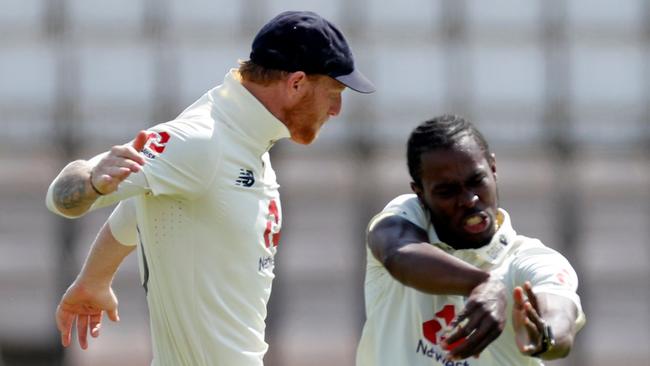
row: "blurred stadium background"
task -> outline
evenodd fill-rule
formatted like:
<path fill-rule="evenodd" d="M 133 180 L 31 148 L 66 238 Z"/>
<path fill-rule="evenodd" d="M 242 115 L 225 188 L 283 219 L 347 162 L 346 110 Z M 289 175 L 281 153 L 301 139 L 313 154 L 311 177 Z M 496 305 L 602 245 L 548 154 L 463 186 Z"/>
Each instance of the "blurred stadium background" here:
<path fill-rule="evenodd" d="M 580 294 L 589 320 L 569 358 L 549 365 L 647 365 L 650 358 L 650 253 L 650 2 L 641 0 L 495 1 L 467 0 L 329 0 L 209 0 L 0 0 L 0 203 L 0 345 L 5 365 L 148 365 L 151 357 L 146 306 L 133 257 L 119 271 L 114 286 L 121 302 L 121 324 L 106 324 L 100 339 L 83 352 L 77 347 L 61 350 L 53 317 L 56 302 L 77 272 L 93 237 L 110 211 L 104 209 L 76 222 L 60 219 L 46 211 L 43 201 L 47 185 L 67 161 L 92 155 L 131 138 L 139 129 L 170 119 L 218 82 L 238 58 L 247 58 L 250 42 L 259 27 L 278 12 L 290 9 L 313 9 L 339 25 L 351 42 L 359 67 L 376 82 L 379 92 L 369 97 L 346 92 L 342 116 L 329 122 L 316 144 L 308 148 L 284 142 L 273 148 L 274 163 L 282 188 L 285 224 L 276 264 L 277 276 L 270 305 L 267 366 L 352 365 L 363 318 L 364 229 L 368 219 L 392 197 L 409 190 L 404 147 L 408 133 L 419 121 L 448 111 L 468 116 L 485 132 L 497 156 L 502 206 L 511 212 L 516 229 L 562 251 L 575 265 L 581 280 Z"/>

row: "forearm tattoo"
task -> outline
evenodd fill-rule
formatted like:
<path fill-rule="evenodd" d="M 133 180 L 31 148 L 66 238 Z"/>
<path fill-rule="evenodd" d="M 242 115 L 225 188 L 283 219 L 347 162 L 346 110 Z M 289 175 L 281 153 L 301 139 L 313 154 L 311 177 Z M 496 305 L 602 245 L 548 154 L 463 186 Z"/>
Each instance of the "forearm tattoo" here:
<path fill-rule="evenodd" d="M 62 175 L 53 188 L 53 199 L 56 206 L 67 210 L 79 208 L 87 208 L 96 200 L 95 196 L 92 192 L 88 192 L 88 187 L 87 183 L 88 177 L 83 171 L 81 167 L 77 168 L 78 167 L 73 168 L 72 168 L 70 173 Z"/>

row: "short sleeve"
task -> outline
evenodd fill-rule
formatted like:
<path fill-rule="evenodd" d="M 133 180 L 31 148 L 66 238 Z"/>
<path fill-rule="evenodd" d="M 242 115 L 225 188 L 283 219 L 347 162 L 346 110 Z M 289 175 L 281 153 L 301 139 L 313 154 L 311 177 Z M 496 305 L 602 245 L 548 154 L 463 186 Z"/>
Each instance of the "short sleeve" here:
<path fill-rule="evenodd" d="M 143 171 L 152 193 L 156 195 L 170 195 L 193 199 L 202 193 L 213 178 L 217 168 L 218 148 L 212 129 L 201 124 L 190 121 L 176 120 L 171 122 L 158 125 L 148 130 L 149 138 L 142 152 L 146 160 Z"/>
<path fill-rule="evenodd" d="M 131 198 L 120 202 L 113 211 L 109 217 L 108 222 L 112 235 L 117 241 L 126 246 L 135 246 L 138 241 L 136 212 L 134 198 Z"/>
<path fill-rule="evenodd" d="M 391 216 L 399 216 L 411 222 L 421 228 L 426 230 L 427 224 L 424 212 L 418 203 L 417 196 L 405 194 L 397 197 L 388 203 L 383 210 L 372 218 L 369 224 L 369 229 L 384 218 Z"/>
<path fill-rule="evenodd" d="M 392 216 L 398 216 L 412 223 L 427 232 L 430 242 L 437 242 L 438 240 L 434 229 L 427 214 L 416 195 L 412 194 L 405 194 L 397 197 L 388 203 L 381 212 L 372 218 L 368 226 L 368 231 L 372 230 L 375 225 L 385 218 Z"/>

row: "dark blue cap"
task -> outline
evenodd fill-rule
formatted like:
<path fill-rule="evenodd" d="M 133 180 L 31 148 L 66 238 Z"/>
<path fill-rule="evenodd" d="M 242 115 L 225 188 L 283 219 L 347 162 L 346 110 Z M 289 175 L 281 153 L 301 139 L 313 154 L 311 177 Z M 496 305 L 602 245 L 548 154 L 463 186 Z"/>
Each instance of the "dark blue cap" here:
<path fill-rule="evenodd" d="M 375 91 L 374 85 L 361 73 L 355 69 L 353 57 L 349 47 L 342 33 L 330 22 L 315 13 L 306 11 L 288 11 L 280 14 L 268 22 L 258 33 L 253 41 L 250 57 L 251 61 L 263 67 L 291 72 L 302 71 L 308 74 L 322 74 L 332 77 L 353 90 L 363 93 L 371 93 Z"/>

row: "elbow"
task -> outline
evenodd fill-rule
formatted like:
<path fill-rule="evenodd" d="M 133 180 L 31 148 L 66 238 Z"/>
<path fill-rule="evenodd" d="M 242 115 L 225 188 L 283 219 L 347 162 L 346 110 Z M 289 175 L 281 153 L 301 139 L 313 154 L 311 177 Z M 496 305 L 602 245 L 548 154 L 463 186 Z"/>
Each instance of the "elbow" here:
<path fill-rule="evenodd" d="M 55 201 L 54 194 L 55 186 L 57 182 L 56 179 L 50 186 L 46 195 L 45 204 L 48 210 L 53 213 L 59 216 L 69 219 L 73 219 L 81 217 L 85 212 L 79 212 L 75 209 L 69 209 L 65 207 L 62 203 Z"/>
<path fill-rule="evenodd" d="M 388 254 L 387 254 L 383 261 L 384 266 L 388 272 L 392 277 L 403 285 L 410 286 L 408 279 L 408 272 L 406 266 L 404 266 L 402 262 L 403 258 L 399 251 L 394 251 Z"/>
<path fill-rule="evenodd" d="M 46 205 L 49 211 L 61 217 L 68 219 L 75 219 L 80 217 L 83 216 L 83 213 L 79 213 L 72 210 L 67 210 L 58 206 L 54 203 L 53 202 L 51 203 L 46 201 Z"/>
<path fill-rule="evenodd" d="M 554 319 L 551 316 L 552 329 L 556 330 L 555 337 L 555 344 L 548 352 L 544 354 L 542 358 L 546 360 L 560 359 L 568 357 L 573 347 L 576 335 L 582 327 L 582 324 L 580 318 L 576 313 L 577 309 L 573 308 L 566 316 L 561 316 Z"/>
<path fill-rule="evenodd" d="M 559 339 L 558 342 L 557 353 L 555 356 L 556 359 L 562 358 L 566 358 L 570 353 L 572 349 L 573 345 L 573 338 L 575 338 L 571 335 L 566 335 L 563 339 Z"/>
<path fill-rule="evenodd" d="M 386 256 L 383 262 L 384 266 L 390 275 L 398 282 L 405 286 L 428 292 L 431 290 L 422 284 L 422 280 L 417 278 L 422 277 L 418 272 L 417 264 L 409 254 L 398 250 L 396 250 Z"/>

